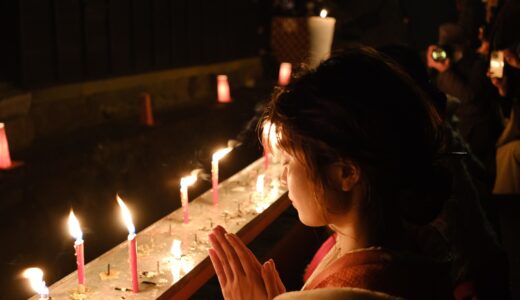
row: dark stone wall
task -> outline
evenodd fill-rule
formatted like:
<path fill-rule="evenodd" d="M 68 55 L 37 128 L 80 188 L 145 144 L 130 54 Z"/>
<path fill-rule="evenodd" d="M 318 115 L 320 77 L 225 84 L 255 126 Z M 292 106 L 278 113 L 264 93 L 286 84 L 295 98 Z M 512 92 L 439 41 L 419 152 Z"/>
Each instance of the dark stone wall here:
<path fill-rule="evenodd" d="M 268 19 L 266 5 L 254 0 L 217 0 L 211 1 L 191 0 L 2 0 L 2 9 L 8 18 L 2 20 L 10 26 L 3 26 L 2 44 L 8 48 L 1 51 L 2 65 L 12 64 L 3 73 L 4 77 L 22 87 L 31 89 L 67 83 L 120 76 L 173 68 L 207 64 L 257 56 L 267 39 L 260 37 L 266 32 L 259 30 Z"/>

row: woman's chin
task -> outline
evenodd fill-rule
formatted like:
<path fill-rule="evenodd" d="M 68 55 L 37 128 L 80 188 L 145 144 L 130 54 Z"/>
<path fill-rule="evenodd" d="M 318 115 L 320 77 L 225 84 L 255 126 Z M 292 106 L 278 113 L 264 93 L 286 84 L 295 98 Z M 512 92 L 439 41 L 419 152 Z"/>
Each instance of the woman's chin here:
<path fill-rule="evenodd" d="M 327 225 L 326 223 L 320 220 L 318 220 L 315 218 L 309 218 L 305 216 L 302 216 L 298 210 L 298 216 L 301 223 L 307 226 L 312 227 L 319 227 Z"/>

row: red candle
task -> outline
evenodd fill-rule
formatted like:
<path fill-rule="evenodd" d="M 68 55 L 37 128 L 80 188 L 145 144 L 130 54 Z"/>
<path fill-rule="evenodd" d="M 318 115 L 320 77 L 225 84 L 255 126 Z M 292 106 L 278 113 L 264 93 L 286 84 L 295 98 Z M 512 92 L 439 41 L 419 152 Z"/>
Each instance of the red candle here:
<path fill-rule="evenodd" d="M 188 194 L 188 187 L 186 186 L 182 186 L 181 184 L 180 192 L 181 202 L 183 213 L 183 222 L 184 224 L 188 224 L 189 222 L 189 214 L 188 201 L 189 203 Z"/>
<path fill-rule="evenodd" d="M 139 289 L 138 281 L 137 266 L 137 258 L 136 235 L 131 233 L 128 237 L 129 247 L 129 261 L 131 270 L 132 282 L 132 289 L 134 293 L 138 293 Z"/>
<path fill-rule="evenodd" d="M 211 171 L 212 177 L 212 189 L 213 201 L 214 205 L 217 205 L 219 196 L 218 195 L 219 171 L 219 161 L 233 149 L 230 147 L 222 149 L 221 149 L 216 152 L 212 155 L 212 167 Z"/>
<path fill-rule="evenodd" d="M 284 62 L 285 63 L 281 63 L 279 70 L 279 75 L 278 84 L 281 86 L 285 86 L 289 84 L 291 76 L 292 69 L 292 65 L 290 63 Z"/>
<path fill-rule="evenodd" d="M 84 289 L 85 280 L 84 265 L 84 242 L 82 238 L 82 233 L 81 228 L 79 222 L 74 214 L 74 213 L 71 209 L 69 216 L 68 222 L 70 234 L 75 238 L 74 248 L 75 250 L 76 259 L 78 275 L 78 283 L 80 286 L 80 290 Z"/>
<path fill-rule="evenodd" d="M 217 84 L 218 102 L 221 103 L 227 103 L 231 102 L 230 90 L 227 76 L 225 75 L 218 75 L 217 78 Z"/>
<path fill-rule="evenodd" d="M 134 294 L 139 292 L 138 278 L 137 269 L 137 253 L 135 229 L 132 219 L 132 216 L 128 208 L 118 195 L 116 195 L 117 201 L 121 209 L 123 220 L 128 229 L 129 235 L 128 234 L 129 250 L 129 261 L 131 274 L 132 284 L 132 288 Z"/>
<path fill-rule="evenodd" d="M 5 130 L 5 125 L 4 123 L 0 123 L 0 169 L 6 169 L 10 168 L 12 164 L 10 156 L 8 142 Z"/>

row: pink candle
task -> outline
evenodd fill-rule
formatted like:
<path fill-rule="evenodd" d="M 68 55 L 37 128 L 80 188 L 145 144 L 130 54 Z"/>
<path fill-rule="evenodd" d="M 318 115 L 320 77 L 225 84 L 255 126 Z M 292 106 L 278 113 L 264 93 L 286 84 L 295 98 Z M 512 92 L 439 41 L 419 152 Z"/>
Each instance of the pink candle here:
<path fill-rule="evenodd" d="M 183 214 L 183 222 L 184 224 L 188 224 L 189 222 L 189 216 L 188 201 L 189 203 L 188 194 L 188 190 L 187 186 L 181 186 L 180 191 L 181 202 L 182 206 Z"/>
<path fill-rule="evenodd" d="M 82 238 L 82 233 L 80 225 L 78 220 L 75 215 L 71 209 L 69 216 L 68 222 L 70 234 L 75 238 L 74 248 L 75 250 L 76 259 L 78 275 L 78 283 L 80 286 L 80 290 L 84 289 L 85 280 L 84 265 L 84 242 Z"/>
<path fill-rule="evenodd" d="M 128 234 L 129 250 L 129 261 L 131 274 L 132 284 L 132 289 L 134 294 L 139 292 L 138 278 L 137 269 L 137 253 L 135 228 L 132 220 L 132 216 L 128 208 L 118 195 L 116 196 L 119 206 L 120 204 L 123 220 L 128 229 L 129 235 Z"/>
<path fill-rule="evenodd" d="M 197 176 L 198 170 L 194 170 L 196 171 L 192 171 L 191 175 L 186 177 L 182 177 L 180 183 L 180 192 L 181 202 L 183 210 L 183 221 L 186 225 L 189 221 L 189 216 L 188 205 L 189 201 L 188 194 L 188 186 L 190 186 L 194 184 L 197 180 Z"/>
<path fill-rule="evenodd" d="M 290 63 L 284 62 L 285 63 L 281 63 L 279 70 L 279 75 L 278 84 L 281 86 L 285 86 L 289 84 L 291 76 L 292 69 L 292 65 Z"/>
<path fill-rule="evenodd" d="M 225 75 L 218 75 L 217 78 L 217 84 L 218 102 L 221 103 L 227 103 L 231 102 L 230 90 L 227 76 Z"/>
<path fill-rule="evenodd" d="M 128 237 L 129 247 L 129 260 L 131 272 L 132 280 L 132 289 L 134 293 L 138 293 L 139 291 L 138 279 L 137 268 L 137 256 L 136 235 L 131 233 Z"/>
<path fill-rule="evenodd" d="M 230 147 L 222 149 L 221 149 L 216 152 L 212 155 L 212 166 L 211 170 L 212 178 L 212 189 L 213 201 L 214 205 L 217 205 L 219 196 L 218 194 L 219 174 L 219 161 L 233 149 Z"/>
<path fill-rule="evenodd" d="M 76 258 L 78 274 L 78 281 L 79 285 L 83 285 L 85 284 L 84 265 L 84 243 L 82 240 L 80 244 L 76 242 L 74 247 L 76 252 Z"/>
<path fill-rule="evenodd" d="M 6 169 L 10 168 L 12 164 L 10 156 L 8 142 L 5 130 L 5 126 L 4 123 L 0 123 L 0 169 Z"/>

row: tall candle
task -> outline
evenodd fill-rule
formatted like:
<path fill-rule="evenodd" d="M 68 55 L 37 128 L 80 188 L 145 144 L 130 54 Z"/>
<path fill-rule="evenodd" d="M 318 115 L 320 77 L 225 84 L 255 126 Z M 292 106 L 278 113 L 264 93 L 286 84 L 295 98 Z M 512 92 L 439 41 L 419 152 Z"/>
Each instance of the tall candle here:
<path fill-rule="evenodd" d="M 10 156 L 8 142 L 5 129 L 5 125 L 4 123 L 0 123 L 0 169 L 6 169 L 10 168 L 12 164 Z"/>
<path fill-rule="evenodd" d="M 189 201 L 188 194 L 188 187 L 194 184 L 197 180 L 197 174 L 196 172 L 192 172 L 191 176 L 182 177 L 180 183 L 180 192 L 181 202 L 183 210 L 183 221 L 186 225 L 189 221 L 189 214 L 188 205 Z"/>
<path fill-rule="evenodd" d="M 324 9 L 320 12 L 320 16 L 314 16 L 309 18 L 307 23 L 309 31 L 309 41 L 310 45 L 309 54 L 309 66 L 313 68 L 317 67 L 321 61 L 326 60 L 330 55 L 336 21 L 335 18 L 327 17 L 327 11 Z"/>
<path fill-rule="evenodd" d="M 37 268 L 29 268 L 24 271 L 22 275 L 23 277 L 28 279 L 30 283 L 31 287 L 35 292 L 39 294 L 40 300 L 45 300 L 49 299 L 49 291 L 47 286 L 46 285 L 45 281 L 43 281 L 43 272 L 41 269 Z"/>
<path fill-rule="evenodd" d="M 128 237 L 129 253 L 129 262 L 131 274 L 132 284 L 132 289 L 135 294 L 139 292 L 138 278 L 137 269 L 137 250 L 136 240 L 135 227 L 132 220 L 132 216 L 128 208 L 119 196 L 117 195 L 117 201 L 121 209 L 123 220 L 127 228 L 129 233 Z"/>
<path fill-rule="evenodd" d="M 291 63 L 286 62 L 282 62 L 279 69 L 279 75 L 278 84 L 281 86 L 285 86 L 289 84 L 291 76 L 292 68 L 292 67 Z"/>
<path fill-rule="evenodd" d="M 211 166 L 212 166 L 211 170 L 212 178 L 212 189 L 213 201 L 214 205 L 217 205 L 219 196 L 218 192 L 219 176 L 219 161 L 233 149 L 230 147 L 226 147 L 228 148 L 221 149 L 216 152 L 212 155 L 212 162 Z"/>
<path fill-rule="evenodd" d="M 231 102 L 230 89 L 228 81 L 228 77 L 225 75 L 218 75 L 217 78 L 217 84 L 218 102 L 221 103 L 227 103 Z"/>
<path fill-rule="evenodd" d="M 150 127 L 154 126 L 155 122 L 154 120 L 152 106 L 151 97 L 149 93 L 143 93 L 139 95 L 140 99 L 140 123 L 144 125 Z"/>
<path fill-rule="evenodd" d="M 80 291 L 84 291 L 85 278 L 84 267 L 84 242 L 82 238 L 82 233 L 81 228 L 79 222 L 74 214 L 75 213 L 71 210 L 69 215 L 68 224 L 70 233 L 75 239 L 74 247 L 76 256 L 77 269 L 78 275 L 78 282 Z"/>

